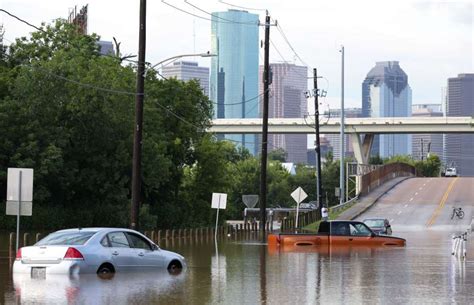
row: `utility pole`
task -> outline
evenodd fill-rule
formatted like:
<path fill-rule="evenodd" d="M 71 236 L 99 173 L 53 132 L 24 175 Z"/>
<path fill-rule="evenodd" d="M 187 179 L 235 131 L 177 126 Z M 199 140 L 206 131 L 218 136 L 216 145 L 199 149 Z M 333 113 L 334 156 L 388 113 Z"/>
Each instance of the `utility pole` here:
<path fill-rule="evenodd" d="M 345 168 L 344 164 L 345 154 L 345 135 L 344 130 L 345 128 L 344 123 L 345 125 L 344 98 L 344 46 L 341 46 L 341 51 L 340 49 L 342 59 L 341 74 L 341 101 L 340 124 L 340 149 L 341 153 L 340 160 L 340 199 L 340 204 L 344 203 L 345 185 L 345 174 L 344 170 Z"/>
<path fill-rule="evenodd" d="M 146 0 L 140 0 L 139 34 L 139 43 L 138 62 L 137 73 L 136 92 L 135 115 L 134 141 L 133 146 L 132 178 L 132 197 L 130 219 L 130 229 L 138 229 L 138 225 L 139 207 L 141 199 L 141 164 L 142 142 L 143 111 L 145 71 L 145 60 L 146 38 Z"/>
<path fill-rule="evenodd" d="M 313 70 L 314 93 L 315 115 L 315 133 L 316 137 L 315 142 L 316 164 L 317 168 L 317 193 L 319 208 L 322 209 L 324 205 L 322 198 L 322 191 L 321 168 L 320 144 L 319 121 L 319 105 L 318 98 L 319 94 L 317 82 L 317 70 L 315 67 Z"/>
<path fill-rule="evenodd" d="M 268 129 L 268 115 L 269 93 L 269 81 L 270 83 L 269 74 L 269 48 L 270 26 L 270 17 L 267 12 L 265 20 L 265 30 L 264 53 L 264 68 L 263 77 L 264 93 L 263 112 L 262 135 L 261 164 L 260 189 L 260 230 L 262 233 L 262 241 L 265 242 L 266 214 L 266 204 L 267 182 L 267 151 Z"/>

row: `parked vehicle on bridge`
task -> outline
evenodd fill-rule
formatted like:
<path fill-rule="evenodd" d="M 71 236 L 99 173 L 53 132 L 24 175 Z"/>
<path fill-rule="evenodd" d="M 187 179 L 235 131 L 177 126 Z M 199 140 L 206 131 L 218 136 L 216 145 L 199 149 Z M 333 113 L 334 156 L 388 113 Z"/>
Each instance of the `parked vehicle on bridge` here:
<path fill-rule="evenodd" d="M 392 229 L 390 224 L 388 220 L 384 218 L 370 218 L 368 219 L 364 219 L 363 222 L 374 232 L 378 234 L 391 235 L 392 235 Z"/>
<path fill-rule="evenodd" d="M 50 234 L 32 246 L 24 247 L 19 249 L 13 267 L 13 273 L 27 273 L 34 277 L 44 278 L 48 274 L 111 273 L 125 271 L 132 271 L 162 269 L 167 269 L 171 273 L 176 273 L 186 266 L 184 257 L 176 253 L 168 251 L 162 249 L 141 233 L 130 229 L 112 228 L 80 228 L 74 229 L 61 230 Z"/>
<path fill-rule="evenodd" d="M 445 177 L 457 177 L 457 172 L 456 168 L 452 167 L 448 168 L 447 168 L 445 172 Z"/>
<path fill-rule="evenodd" d="M 292 250 L 296 247 L 326 246 L 330 245 L 339 246 L 405 246 L 406 240 L 401 238 L 383 235 L 379 235 L 372 231 L 367 225 L 362 222 L 356 221 L 324 221 L 320 223 L 319 229 L 317 234 L 311 233 L 290 233 L 270 234 L 268 237 L 268 245 L 271 247 L 278 246 Z"/>

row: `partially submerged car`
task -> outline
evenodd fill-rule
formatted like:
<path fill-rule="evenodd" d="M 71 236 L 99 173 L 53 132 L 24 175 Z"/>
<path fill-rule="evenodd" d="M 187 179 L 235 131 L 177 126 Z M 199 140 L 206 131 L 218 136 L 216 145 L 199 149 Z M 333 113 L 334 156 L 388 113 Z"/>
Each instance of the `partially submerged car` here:
<path fill-rule="evenodd" d="M 353 246 L 405 246 L 406 240 L 402 238 L 389 236 L 379 235 L 372 231 L 367 225 L 362 222 L 356 221 L 324 221 L 320 223 L 318 233 L 290 233 L 270 234 L 268 237 L 268 245 L 272 247 L 276 246 L 294 248 L 294 247 L 319 246 L 344 246 L 348 247 Z"/>
<path fill-rule="evenodd" d="M 363 222 L 374 232 L 378 234 L 391 235 L 392 235 L 392 229 L 390 224 L 388 220 L 384 218 L 367 218 L 369 219 L 364 219 Z"/>
<path fill-rule="evenodd" d="M 184 257 L 174 252 L 163 250 L 144 235 L 134 230 L 117 228 L 82 228 L 62 230 L 50 234 L 32 246 L 24 247 L 19 249 L 13 267 L 13 273 L 27 273 L 34 277 L 44 278 L 48 274 L 111 273 L 115 272 L 160 269 L 168 269 L 171 273 L 175 273 L 185 267 L 185 261 Z"/>

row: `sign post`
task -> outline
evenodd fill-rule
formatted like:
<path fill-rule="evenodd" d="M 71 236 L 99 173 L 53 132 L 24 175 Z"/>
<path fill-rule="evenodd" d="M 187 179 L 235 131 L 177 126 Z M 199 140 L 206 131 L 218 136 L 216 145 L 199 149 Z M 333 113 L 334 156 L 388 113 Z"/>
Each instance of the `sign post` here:
<path fill-rule="evenodd" d="M 16 251 L 18 251 L 19 245 L 20 216 L 32 216 L 33 183 L 33 169 L 23 168 L 8 168 L 7 187 L 7 198 L 6 215 L 17 215 L 16 246 Z"/>
<path fill-rule="evenodd" d="M 217 209 L 216 219 L 215 232 L 215 239 L 217 242 L 217 230 L 218 224 L 219 210 L 222 209 L 226 209 L 227 194 L 225 193 L 213 193 L 212 196 L 211 208 Z"/>
<path fill-rule="evenodd" d="M 295 227 L 297 230 L 298 226 L 299 208 L 299 204 L 306 198 L 307 198 L 307 195 L 301 187 L 298 187 L 296 190 L 291 193 L 292 198 L 296 201 L 297 205 L 296 219 L 295 223 Z"/>

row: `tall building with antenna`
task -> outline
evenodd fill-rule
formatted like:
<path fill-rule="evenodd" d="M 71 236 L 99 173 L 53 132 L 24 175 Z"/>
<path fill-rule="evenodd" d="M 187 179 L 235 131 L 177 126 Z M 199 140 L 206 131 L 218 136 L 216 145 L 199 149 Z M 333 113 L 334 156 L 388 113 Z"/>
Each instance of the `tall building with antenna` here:
<path fill-rule="evenodd" d="M 385 61 L 381 62 L 376 62 L 376 66 L 370 70 L 362 85 L 362 117 L 407 117 L 411 116 L 412 100 L 411 89 L 408 83 L 408 76 L 401 68 L 398 61 Z M 380 135 L 375 137 L 371 155 L 378 155 L 383 158 L 390 157 L 397 155 L 408 155 L 412 153 L 412 148 L 411 135 L 390 134 Z"/>
<path fill-rule="evenodd" d="M 214 103 L 214 118 L 255 118 L 259 117 L 258 71 L 259 67 L 259 22 L 258 15 L 239 10 L 230 9 L 224 12 L 216 12 L 212 14 L 211 33 L 211 53 L 218 55 L 211 59 L 210 88 L 210 98 Z M 257 135 L 223 135 L 228 139 L 244 146 L 253 154 L 258 154 Z"/>

